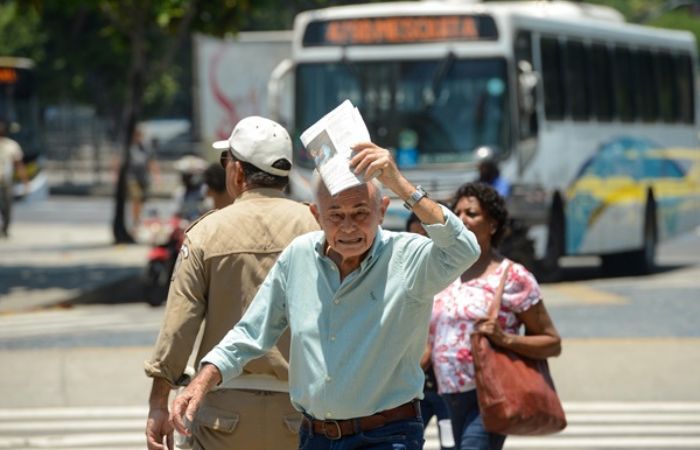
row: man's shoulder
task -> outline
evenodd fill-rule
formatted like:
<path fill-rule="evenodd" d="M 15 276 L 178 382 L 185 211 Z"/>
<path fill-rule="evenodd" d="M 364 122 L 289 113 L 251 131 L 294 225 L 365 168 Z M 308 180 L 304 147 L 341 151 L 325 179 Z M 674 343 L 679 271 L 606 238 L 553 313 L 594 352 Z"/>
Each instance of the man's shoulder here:
<path fill-rule="evenodd" d="M 319 230 L 314 230 L 298 235 L 292 239 L 284 250 L 285 259 L 295 259 L 299 257 L 305 257 L 312 254 L 315 250 L 317 245 L 323 240 L 323 231 Z"/>
<path fill-rule="evenodd" d="M 204 213 L 192 222 L 191 222 L 184 232 L 188 232 L 187 233 L 191 231 L 196 227 L 201 224 L 211 220 L 210 216 L 219 211 L 219 210 L 214 209 Z"/>

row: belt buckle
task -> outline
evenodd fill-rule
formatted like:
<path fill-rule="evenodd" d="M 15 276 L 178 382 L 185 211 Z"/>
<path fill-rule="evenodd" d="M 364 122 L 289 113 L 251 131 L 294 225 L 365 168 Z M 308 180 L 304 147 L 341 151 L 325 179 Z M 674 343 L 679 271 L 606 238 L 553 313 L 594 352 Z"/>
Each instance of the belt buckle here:
<path fill-rule="evenodd" d="M 342 430 L 340 425 L 337 420 L 325 420 L 321 423 L 323 423 L 323 432 L 325 437 L 330 440 L 338 440 L 342 438 Z M 328 430 L 329 430 L 328 425 L 330 424 L 334 425 L 334 428 L 330 428 L 330 430 L 337 430 L 337 436 L 333 437 L 334 436 L 329 435 Z"/>

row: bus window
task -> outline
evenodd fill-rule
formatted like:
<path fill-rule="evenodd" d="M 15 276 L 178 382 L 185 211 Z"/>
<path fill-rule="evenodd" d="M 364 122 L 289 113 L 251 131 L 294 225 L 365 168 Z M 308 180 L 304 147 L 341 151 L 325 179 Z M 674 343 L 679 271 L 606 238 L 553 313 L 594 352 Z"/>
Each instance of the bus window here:
<path fill-rule="evenodd" d="M 36 157 L 39 151 L 37 103 L 36 96 L 36 82 L 34 69 L 23 64 L 3 64 L 0 60 L 0 116 L 13 124 L 12 136 L 21 146 L 26 158 Z M 6 60 L 9 58 L 1 58 Z"/>
<path fill-rule="evenodd" d="M 403 161 L 405 167 L 419 167 L 424 165 L 469 162 L 474 160 L 473 150 L 485 144 L 505 150 L 509 148 L 510 121 L 505 59 L 500 58 L 456 60 L 451 56 L 440 60 L 338 62 L 298 64 L 296 76 L 296 121 L 297 133 L 302 131 L 344 100 L 349 99 L 360 109 L 374 142 L 397 151 L 397 161 Z M 303 166 L 311 167 L 313 162 L 303 149 L 297 147 L 297 161 Z M 416 148 L 402 148 L 409 142 Z M 402 158 L 403 152 L 411 158 Z"/>
<path fill-rule="evenodd" d="M 590 115 L 589 101 L 590 97 L 588 79 L 589 81 L 588 70 L 589 66 L 588 59 L 588 55 L 582 42 L 568 40 L 564 46 L 565 52 L 564 57 L 565 65 L 566 97 L 568 101 L 568 111 L 573 119 L 578 120 L 588 120 Z"/>
<path fill-rule="evenodd" d="M 607 47 L 601 44 L 594 44 L 590 47 L 591 63 L 591 96 L 593 113 L 597 120 L 602 122 L 606 122 L 611 120 L 613 116 L 613 100 L 612 77 L 610 59 L 610 54 Z"/>
<path fill-rule="evenodd" d="M 691 58 L 687 55 L 680 55 L 675 57 L 674 61 L 679 103 L 679 110 L 680 120 L 684 123 L 694 123 L 695 108 L 694 101 L 695 92 L 694 91 L 694 81 Z"/>
<path fill-rule="evenodd" d="M 543 78 L 544 94 L 545 112 L 547 119 L 554 120 L 561 120 L 564 116 L 564 109 L 565 101 L 563 83 L 561 54 L 558 39 L 549 37 L 542 37 L 540 44 L 542 63 L 541 71 Z"/>
<path fill-rule="evenodd" d="M 622 122 L 629 122 L 634 121 L 636 117 L 635 113 L 636 109 L 634 94 L 633 74 L 631 64 L 631 57 L 630 50 L 626 48 L 617 46 L 614 50 L 613 68 L 614 80 L 615 106 L 618 117 Z"/>
<path fill-rule="evenodd" d="M 646 50 L 632 52 L 632 66 L 634 75 L 633 80 L 637 99 L 636 101 L 641 119 L 646 122 L 652 122 L 657 120 L 658 116 L 658 111 L 655 69 L 650 51 Z"/>
<path fill-rule="evenodd" d="M 532 53 L 532 48 L 531 33 L 528 31 L 518 31 L 514 43 L 514 58 L 516 67 L 519 110 L 519 139 L 524 140 L 536 136 L 538 131 L 538 125 L 535 107 L 537 103 L 536 98 L 536 93 L 537 75 L 533 73 L 534 67 Z"/>
<path fill-rule="evenodd" d="M 658 88 L 657 88 L 659 104 L 659 111 L 661 120 L 665 122 L 676 122 L 679 118 L 678 97 L 675 69 L 673 62 L 672 57 L 669 53 L 660 53 L 654 56 L 654 64 L 657 68 L 658 72 Z"/>

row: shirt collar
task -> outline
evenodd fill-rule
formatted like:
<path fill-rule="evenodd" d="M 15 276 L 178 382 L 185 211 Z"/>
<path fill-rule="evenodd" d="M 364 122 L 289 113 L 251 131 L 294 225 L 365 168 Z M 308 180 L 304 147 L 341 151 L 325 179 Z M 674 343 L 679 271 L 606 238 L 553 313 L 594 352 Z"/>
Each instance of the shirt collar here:
<path fill-rule="evenodd" d="M 239 202 L 246 201 L 263 198 L 287 198 L 283 191 L 273 188 L 253 188 L 243 192 L 236 198 L 235 202 Z"/>

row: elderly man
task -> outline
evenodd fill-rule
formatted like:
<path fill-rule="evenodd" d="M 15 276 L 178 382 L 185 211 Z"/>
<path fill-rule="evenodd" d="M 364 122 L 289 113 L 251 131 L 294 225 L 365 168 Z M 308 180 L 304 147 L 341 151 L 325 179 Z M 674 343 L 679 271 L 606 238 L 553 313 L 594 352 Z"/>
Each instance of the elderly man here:
<path fill-rule="evenodd" d="M 297 238 L 284 251 L 262 285 L 245 316 L 203 360 L 200 373 L 175 401 L 170 420 L 180 432 L 187 433 L 187 427 L 205 394 L 217 385 L 223 386 L 235 380 L 248 360 L 264 353 L 289 326 L 292 338 L 290 356 L 290 395 L 293 405 L 305 414 L 301 424 L 300 449 L 400 448 L 410 450 L 422 448 L 423 432 L 417 401 L 422 396 L 423 378 L 420 361 L 425 346 L 433 296 L 455 279 L 476 260 L 480 252 L 476 239 L 456 216 L 430 199 L 420 187 L 416 188 L 405 179 L 388 151 L 371 143 L 357 145 L 351 163 L 357 173 L 368 179 L 375 177 L 405 201 L 425 226 L 429 238 L 410 233 L 395 233 L 382 230 L 380 225 L 390 200 L 382 198 L 375 183 L 366 183 L 331 196 L 321 184 L 312 210 L 323 230 Z"/>
<path fill-rule="evenodd" d="M 146 430 L 148 450 L 172 449 L 173 430 L 169 423 L 168 399 L 171 388 L 179 384 L 203 322 L 202 336 L 195 359 L 195 364 L 238 322 L 276 259 L 293 238 L 306 232 L 318 230 L 318 224 L 306 205 L 285 198 L 283 190 L 287 184 L 292 160 L 291 138 L 281 125 L 262 117 L 250 116 L 237 123 L 229 139 L 215 144 L 216 148 L 227 148 L 222 152 L 221 165 L 225 167 L 227 189 L 236 202 L 201 218 L 187 232 L 170 287 L 163 324 L 152 358 L 145 363 L 146 374 L 153 379 Z M 295 448 L 300 414 L 292 407 L 287 391 L 289 339 L 284 337 L 278 347 L 241 367 L 243 373 L 229 389 L 221 389 L 207 395 L 193 426 L 194 449 L 221 450 L 237 449 L 258 450 Z"/>

